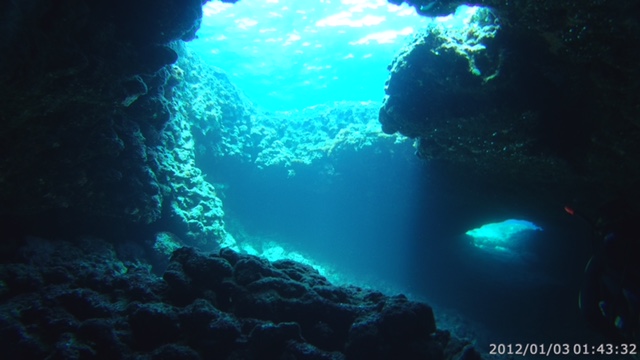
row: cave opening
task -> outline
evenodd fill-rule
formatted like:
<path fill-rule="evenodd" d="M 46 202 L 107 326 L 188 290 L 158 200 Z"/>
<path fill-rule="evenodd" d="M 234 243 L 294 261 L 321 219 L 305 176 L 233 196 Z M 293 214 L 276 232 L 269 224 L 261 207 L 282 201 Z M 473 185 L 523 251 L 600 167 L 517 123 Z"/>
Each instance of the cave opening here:
<path fill-rule="evenodd" d="M 346 1 L 313 4 L 300 8 L 277 0 L 259 4 L 242 1 L 236 4 L 208 3 L 197 39 L 186 43 L 175 66 L 183 81 L 174 90 L 176 104 L 186 104 L 175 136 L 182 137 L 201 177 L 210 183 L 222 205 L 217 213 L 224 228 L 223 246 L 271 260 L 291 259 L 313 266 L 335 284 L 357 285 L 390 293 L 403 293 L 437 307 L 443 327 L 456 328 L 459 314 L 478 324 L 465 326 L 485 348 L 492 336 L 535 337 L 549 317 L 564 317 L 575 305 L 567 301 L 559 305 L 540 299 L 555 290 L 576 271 L 558 274 L 559 257 L 568 245 L 557 239 L 563 237 L 531 203 L 516 204 L 506 199 L 501 183 L 473 182 L 473 175 L 462 172 L 444 175 L 444 161 L 424 161 L 421 145 L 405 135 L 383 131 L 381 108 L 391 93 L 401 101 L 425 101 L 440 112 L 428 113 L 434 129 L 433 143 L 441 154 L 457 154 L 455 161 L 474 161 L 476 149 L 461 151 L 456 144 L 489 144 L 480 134 L 470 131 L 467 139 L 464 130 L 483 126 L 483 121 L 468 115 L 487 108 L 486 97 L 469 96 L 471 86 L 481 94 L 484 85 L 491 87 L 503 68 L 503 52 L 494 49 L 501 22 L 489 8 L 460 6 L 454 14 L 437 18 L 420 17 L 410 8 L 393 8 L 384 1 Z M 471 240 L 465 233 L 470 227 L 507 218 L 529 219 L 545 228 L 512 252 Z M 442 93 L 403 93 L 403 84 L 385 82 L 404 68 L 412 69 L 403 81 L 421 84 L 421 74 L 437 80 Z M 449 117 L 460 122 L 455 131 L 446 128 Z M 521 315 L 523 306 L 545 312 L 544 318 L 532 311 Z M 571 289 L 564 287 L 565 299 L 574 299 Z M 520 320 L 501 326 L 504 322 L 515 317 Z M 206 206 L 194 215 L 206 214 Z"/>
<path fill-rule="evenodd" d="M 431 23 L 464 60 L 463 70 L 487 82 L 497 73 L 473 53 L 484 49 L 481 41 L 498 30 L 497 21 L 489 9 L 461 6 L 453 15 L 437 18 L 418 16 L 412 8 L 391 6 L 384 1 L 319 2 L 303 5 L 279 1 L 254 4 L 250 0 L 232 4 L 211 2 L 205 5 L 203 22 L 195 40 L 186 44 L 194 71 L 182 95 L 205 115 L 193 120 L 199 130 L 194 132 L 195 163 L 222 198 L 226 229 L 233 238 L 231 245 L 239 251 L 273 260 L 288 258 L 312 265 L 335 283 L 356 284 L 393 293 L 402 293 L 436 304 L 445 304 L 475 313 L 460 297 L 483 286 L 488 289 L 520 282 L 536 287 L 549 280 L 530 264 L 487 262 L 462 235 L 473 219 L 463 208 L 467 192 L 450 187 L 451 194 L 438 193 L 437 168 L 417 158 L 412 138 L 384 134 L 377 118 L 392 60 L 417 33 Z M 224 81 L 233 85 L 225 89 L 226 99 L 207 98 L 207 86 Z M 513 275 L 494 284 L 497 273 L 506 272 Z M 244 103 L 250 110 L 239 110 L 234 103 Z M 491 295 L 481 301 L 492 303 Z"/>
<path fill-rule="evenodd" d="M 241 99 L 255 108 L 243 121 L 238 113 L 226 126 L 234 130 L 218 135 L 219 139 L 195 132 L 196 164 L 223 195 L 226 227 L 235 238 L 238 248 L 256 254 L 291 253 L 300 260 L 302 253 L 319 268 L 342 269 L 349 281 L 374 286 L 386 281 L 390 291 L 407 290 L 416 276 L 411 274 L 415 260 L 410 257 L 416 242 L 427 242 L 427 235 L 439 217 L 421 199 L 429 197 L 427 166 L 416 157 L 412 140 L 403 136 L 383 134 L 378 121 L 378 112 L 392 60 L 428 24 L 464 34 L 474 32 L 474 15 L 482 8 L 462 6 L 453 14 L 437 18 L 424 17 L 405 4 L 398 6 L 379 0 L 298 3 L 287 1 L 253 2 L 249 0 L 231 4 L 212 2 L 205 4 L 203 22 L 196 39 L 186 44 L 187 50 L 199 59 L 198 76 L 204 79 L 207 66 L 219 67 L 238 92 L 229 102 Z M 190 91 L 189 101 L 198 104 L 196 91 Z M 229 149 L 220 152 L 221 144 Z M 213 117 L 204 122 L 218 121 Z"/>

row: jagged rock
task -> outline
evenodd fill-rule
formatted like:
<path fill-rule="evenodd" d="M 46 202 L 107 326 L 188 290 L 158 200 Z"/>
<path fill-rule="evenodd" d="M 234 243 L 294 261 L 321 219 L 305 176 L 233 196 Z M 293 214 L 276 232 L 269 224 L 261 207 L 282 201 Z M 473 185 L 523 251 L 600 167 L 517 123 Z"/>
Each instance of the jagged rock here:
<path fill-rule="evenodd" d="M 628 66 L 640 62 L 640 51 L 633 44 L 640 40 L 639 23 L 634 14 L 640 11 L 639 5 L 631 1 L 585 1 L 577 5 L 571 1 L 528 1 L 510 2 L 487 0 L 468 2 L 440 0 L 436 1 L 405 1 L 424 15 L 433 16 L 451 13 L 460 4 L 487 6 L 488 10 L 479 10 L 474 18 L 480 26 L 469 26 L 461 31 L 462 37 L 452 34 L 444 35 L 437 23 L 415 38 L 412 45 L 399 54 L 391 66 L 385 102 L 380 112 L 380 122 L 387 133 L 398 132 L 417 139 L 417 154 L 448 169 L 451 178 L 470 173 L 479 175 L 477 180 L 495 184 L 511 192 L 505 196 L 531 202 L 525 192 L 535 190 L 541 202 L 558 196 L 587 203 L 601 203 L 622 191 L 631 191 L 640 178 L 639 157 L 638 109 L 640 76 L 637 66 Z"/>
<path fill-rule="evenodd" d="M 133 303 L 130 307 L 128 321 L 135 344 L 134 349 L 144 350 L 146 351 L 154 349 L 164 344 L 178 341 L 181 335 L 178 319 L 178 313 L 174 307 L 170 305 L 162 303 L 155 303 L 139 304 Z"/>
<path fill-rule="evenodd" d="M 436 329 L 432 311 L 428 305 L 410 301 L 404 296 L 389 297 L 380 293 L 353 287 L 335 287 L 310 267 L 287 260 L 274 263 L 225 249 L 218 254 L 198 252 L 191 248 L 176 250 L 164 275 L 165 283 L 141 264 L 126 263 L 124 271 L 106 271 L 98 278 L 92 269 L 102 269 L 120 261 L 109 244 L 92 238 L 92 242 L 76 244 L 38 240 L 12 254 L 10 263 L 0 265 L 0 282 L 5 287 L 0 305 L 0 336 L 7 340 L 3 355 L 11 358 L 38 357 L 91 357 L 124 358 L 146 355 L 153 359 L 202 358 L 237 359 L 448 359 L 473 359 L 477 354 L 470 344 L 453 338 L 447 333 Z M 28 275 L 23 279 L 37 279 L 60 269 L 68 270 L 53 284 L 28 288 L 18 281 L 10 281 L 17 269 Z M 250 268 L 261 272 L 257 277 L 246 276 Z M 29 254 L 33 259 L 24 258 L 21 254 Z M 147 292 L 139 291 L 146 285 Z"/>
<path fill-rule="evenodd" d="M 0 19 L 3 24 L 0 45 L 3 54 L 11 54 L 0 59 L 0 139 L 2 143 L 0 213 L 13 218 L 13 222 L 39 223 L 44 232 L 51 232 L 56 223 L 90 224 L 99 218 L 102 226 L 108 228 L 107 219 L 113 219 L 112 225 L 122 226 L 136 223 L 149 224 L 161 218 L 163 203 L 173 195 L 166 192 L 165 179 L 158 176 L 161 172 L 157 150 L 162 144 L 160 132 L 170 117 L 169 101 L 163 95 L 176 85 L 169 66 L 177 61 L 177 54 L 172 44 L 175 40 L 192 38 L 202 15 L 202 2 L 198 0 L 183 2 L 164 1 L 158 2 L 96 1 L 89 3 L 67 0 L 53 3 L 38 0 L 26 2 L 9 2 L 4 6 Z"/>

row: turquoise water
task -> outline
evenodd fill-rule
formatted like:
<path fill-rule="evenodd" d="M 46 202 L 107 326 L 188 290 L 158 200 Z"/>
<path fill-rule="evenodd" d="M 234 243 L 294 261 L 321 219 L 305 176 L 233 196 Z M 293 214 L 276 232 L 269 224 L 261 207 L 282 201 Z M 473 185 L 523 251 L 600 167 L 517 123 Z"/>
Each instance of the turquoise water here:
<path fill-rule="evenodd" d="M 197 39 L 187 45 L 198 51 L 207 61 L 228 73 L 231 79 L 254 103 L 267 110 L 287 110 L 336 101 L 381 101 L 384 95 L 384 84 L 388 76 L 387 67 L 409 37 L 417 30 L 427 25 L 430 20 L 417 15 L 412 7 L 390 5 L 384 0 L 302 1 L 285 0 L 243 0 L 233 5 L 219 2 L 210 2 L 205 5 L 203 22 Z"/>

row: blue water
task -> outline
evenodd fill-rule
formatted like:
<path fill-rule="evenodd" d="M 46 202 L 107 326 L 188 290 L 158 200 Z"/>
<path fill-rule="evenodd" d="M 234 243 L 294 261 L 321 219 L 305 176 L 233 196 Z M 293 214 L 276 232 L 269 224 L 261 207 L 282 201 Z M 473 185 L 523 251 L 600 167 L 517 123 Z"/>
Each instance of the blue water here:
<path fill-rule="evenodd" d="M 226 71 L 234 83 L 242 89 L 254 103 L 268 110 L 289 110 L 339 100 L 368 101 L 382 101 L 384 84 L 388 75 L 385 69 L 412 33 L 429 23 L 426 18 L 418 16 L 411 7 L 386 4 L 386 0 L 316 1 L 273 0 L 269 1 L 243 0 L 233 5 L 219 2 L 210 2 L 205 5 L 202 27 L 198 32 L 198 38 L 187 45 L 196 50 L 212 63 Z"/>
<path fill-rule="evenodd" d="M 490 329 L 482 334 L 474 333 L 484 347 L 489 342 L 546 340 L 552 334 L 570 334 L 559 341 L 581 340 L 585 334 L 574 330 L 582 326 L 575 302 L 582 268 L 567 266 L 562 256 L 573 256 L 578 263 L 588 256 L 580 245 L 580 238 L 588 236 L 582 228 L 548 223 L 546 218 L 533 218 L 525 203 L 518 206 L 491 203 L 493 189 L 485 188 L 462 175 L 454 178 L 440 178 L 436 166 L 424 163 L 415 156 L 411 141 L 350 151 L 288 171 L 281 168 L 257 168 L 255 164 L 235 162 L 231 159 L 198 159 L 198 165 L 211 181 L 217 183 L 223 198 L 227 230 L 241 243 L 251 243 L 258 253 L 268 246 L 277 245 L 331 269 L 336 278 L 390 292 L 401 292 L 443 308 L 450 308 Z M 206 61 L 228 73 L 231 80 L 258 107 L 268 111 L 291 110 L 338 101 L 382 101 L 388 65 L 412 33 L 432 20 L 417 16 L 412 9 L 395 7 L 383 1 L 344 0 L 340 2 L 263 1 L 243 0 L 234 5 L 210 1 L 205 7 L 205 17 L 197 40 L 187 45 L 198 52 Z M 511 218 L 530 220 L 546 230 L 532 235 L 527 241 L 526 256 L 498 256 L 474 247 L 465 232 L 489 222 L 500 222 Z M 456 24 L 460 19 L 438 19 Z M 457 13 L 465 17 L 467 8 Z"/>
<path fill-rule="evenodd" d="M 543 341 L 551 332 L 567 341 L 584 339 L 584 333 L 575 331 L 574 324 L 581 324 L 576 305 L 578 287 L 564 286 L 580 278 L 581 266 L 560 268 L 562 254 L 580 257 L 579 238 L 589 238 L 587 233 L 571 229 L 536 231 L 528 242 L 533 244 L 526 252 L 535 260 L 520 261 L 520 257 L 501 257 L 474 247 L 465 232 L 474 224 L 479 210 L 489 213 L 487 218 L 508 214 L 519 216 L 529 215 L 522 208 L 492 213 L 492 203 L 482 206 L 464 201 L 470 191 L 443 184 L 433 173 L 434 169 L 416 158 L 410 143 L 404 143 L 386 151 L 368 151 L 352 152 L 326 163 L 298 169 L 292 178 L 280 169 L 258 169 L 251 164 L 242 165 L 232 162 L 214 162 L 204 169 L 212 177 L 226 185 L 223 198 L 228 230 L 240 241 L 274 243 L 286 250 L 301 254 L 315 263 L 331 267 L 332 280 L 374 288 L 389 293 L 404 293 L 414 299 L 425 301 L 437 308 L 437 316 L 449 315 L 442 308 L 452 311 L 490 331 L 459 325 L 459 319 L 451 323 L 443 319 L 440 326 L 477 338 L 481 346 L 497 341 Z M 549 328 L 551 321 L 559 321 L 553 330 Z M 566 246 L 577 246 L 567 252 Z"/>

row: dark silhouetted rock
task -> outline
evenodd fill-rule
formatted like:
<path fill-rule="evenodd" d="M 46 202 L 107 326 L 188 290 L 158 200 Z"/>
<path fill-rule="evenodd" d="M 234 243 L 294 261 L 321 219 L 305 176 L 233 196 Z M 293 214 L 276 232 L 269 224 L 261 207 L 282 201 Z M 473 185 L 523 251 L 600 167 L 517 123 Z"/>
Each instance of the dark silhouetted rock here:
<path fill-rule="evenodd" d="M 485 6 L 490 10 L 479 10 L 474 19 L 479 26 L 460 30 L 457 35 L 435 24 L 416 36 L 412 44 L 398 55 L 391 65 L 385 100 L 379 118 L 385 133 L 398 132 L 416 139 L 417 154 L 437 165 L 443 177 L 455 179 L 466 174 L 475 174 L 482 190 L 493 183 L 502 198 L 521 203 L 551 203 L 559 197 L 594 204 L 604 203 L 620 191 L 634 192 L 640 179 L 640 139 L 638 130 L 640 72 L 635 64 L 640 63 L 640 50 L 634 44 L 640 40 L 638 13 L 640 5 L 632 1 L 583 1 L 577 7 L 574 1 L 556 0 L 506 2 L 495 0 L 460 1 L 454 0 L 422 1 L 404 0 L 426 16 L 450 14 L 461 4 Z"/>
<path fill-rule="evenodd" d="M 254 256 L 235 253 L 228 249 L 216 253 L 202 253 L 188 247 L 176 250 L 164 275 L 164 282 L 141 264 L 122 264 L 109 244 L 95 239 L 77 244 L 40 240 L 31 242 L 17 253 L 28 254 L 30 258 L 17 256 L 13 263 L 0 265 L 0 280 L 6 287 L 0 307 L 0 334 L 7 344 L 5 352 L 9 358 L 91 358 L 104 359 L 146 357 L 154 359 L 325 359 L 330 360 L 357 359 L 427 359 L 431 360 L 474 359 L 479 355 L 468 342 L 459 340 L 436 328 L 432 311 L 428 305 L 410 301 L 402 295 L 392 297 L 355 287 L 337 287 L 332 285 L 313 268 L 287 260 L 272 263 Z M 56 277 L 58 283 L 37 288 L 24 287 L 20 282 L 6 281 L 18 269 L 29 278 L 42 278 L 42 274 L 62 271 L 66 276 Z M 125 267 L 120 271 L 104 271 L 109 268 L 119 269 L 118 263 Z M 258 271 L 258 276 L 252 277 L 247 274 L 252 269 Z M 102 269 L 102 276 L 96 276 L 94 269 Z"/>
<path fill-rule="evenodd" d="M 161 303 L 151 303 L 147 304 L 132 304 L 131 312 L 128 318 L 134 340 L 139 350 L 152 350 L 164 344 L 177 341 L 180 336 L 180 331 L 178 319 L 178 313 L 169 305 Z"/>

